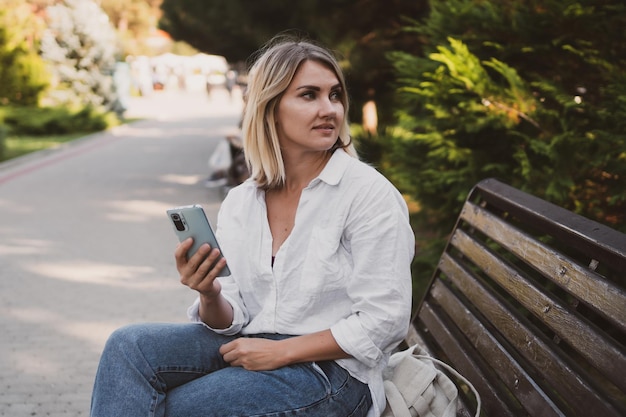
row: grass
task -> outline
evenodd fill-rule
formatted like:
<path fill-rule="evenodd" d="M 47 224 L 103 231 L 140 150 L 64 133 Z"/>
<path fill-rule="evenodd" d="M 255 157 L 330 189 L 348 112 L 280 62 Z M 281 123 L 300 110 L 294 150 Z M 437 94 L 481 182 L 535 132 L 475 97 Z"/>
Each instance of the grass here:
<path fill-rule="evenodd" d="M 28 136 L 24 135 L 16 136 L 7 136 L 4 142 L 4 151 L 0 157 L 0 162 L 15 158 L 30 153 L 41 150 L 53 148 L 65 143 L 87 135 L 89 133 L 71 133 L 67 134 L 63 134 L 46 136 Z"/>

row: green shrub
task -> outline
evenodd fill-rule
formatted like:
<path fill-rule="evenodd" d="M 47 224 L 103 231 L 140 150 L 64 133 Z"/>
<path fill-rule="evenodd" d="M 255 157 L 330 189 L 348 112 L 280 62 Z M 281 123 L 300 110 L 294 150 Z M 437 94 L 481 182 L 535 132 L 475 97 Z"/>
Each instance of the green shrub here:
<path fill-rule="evenodd" d="M 35 20 L 29 11 L 31 6 L 22 2 L 18 2 L 14 0 L 8 4 L 4 4 L 0 12 L 0 104 L 37 105 L 41 94 L 48 86 L 50 76 L 42 59 L 37 52 L 38 44 L 33 38 L 37 30 Z"/>
<path fill-rule="evenodd" d="M 7 126 L 1 122 L 0 123 L 0 161 L 2 161 L 4 157 L 6 146 L 6 137 L 8 136 L 8 132 L 9 130 Z"/>
<path fill-rule="evenodd" d="M 380 164 L 393 183 L 419 207 L 412 217 L 418 247 L 414 278 L 421 283 L 431 275 L 442 248 L 471 187 L 482 178 L 494 177 L 523 190 L 619 230 L 626 231 L 626 89 L 624 28 L 626 24 L 626 5 L 610 2 L 546 1 L 539 7 L 530 7 L 534 2 L 478 2 L 471 0 L 430 1 L 430 15 L 422 22 L 414 22 L 405 30 L 423 48 L 423 52 L 391 51 L 388 56 L 396 71 L 396 124 L 381 130 L 380 142 L 385 144 Z"/>
<path fill-rule="evenodd" d="M 16 135 L 39 135 L 62 134 L 80 132 L 91 132 L 103 130 L 116 124 L 116 120 L 113 114 L 95 110 L 90 107 L 74 110 L 63 107 L 2 107 L 0 112 L 4 114 L 4 123 L 11 127 L 12 133 Z"/>

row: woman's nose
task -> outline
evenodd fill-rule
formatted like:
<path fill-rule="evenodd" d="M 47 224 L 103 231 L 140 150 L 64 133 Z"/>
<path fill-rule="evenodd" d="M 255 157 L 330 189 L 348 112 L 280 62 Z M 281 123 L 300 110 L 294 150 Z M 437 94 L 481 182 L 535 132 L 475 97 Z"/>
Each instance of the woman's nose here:
<path fill-rule="evenodd" d="M 320 115 L 327 118 L 336 116 L 338 110 L 337 108 L 340 104 L 331 100 L 327 98 L 321 100 L 320 109 Z"/>

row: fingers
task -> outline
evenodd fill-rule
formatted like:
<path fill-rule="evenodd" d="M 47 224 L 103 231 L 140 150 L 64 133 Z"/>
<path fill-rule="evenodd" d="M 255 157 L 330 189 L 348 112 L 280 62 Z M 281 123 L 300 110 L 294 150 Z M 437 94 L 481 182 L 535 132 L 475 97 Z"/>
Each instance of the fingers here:
<path fill-rule="evenodd" d="M 186 255 L 188 251 L 191 247 L 193 243 L 193 238 L 189 238 L 178 244 L 175 250 L 174 254 L 176 262 L 176 266 L 179 270 L 187 264 L 187 255 Z"/>
<path fill-rule="evenodd" d="M 279 358 L 280 356 L 278 347 L 278 342 L 261 338 L 239 338 L 221 346 L 219 350 L 222 355 L 224 360 L 232 366 L 239 366 L 249 370 L 255 370 L 255 371 L 276 369 L 288 363 L 281 363 Z"/>
<path fill-rule="evenodd" d="M 238 340 L 234 340 L 221 346 L 219 350 L 220 354 L 222 354 L 224 360 L 232 366 L 242 366 L 241 356 L 245 354 L 245 351 L 238 351 L 238 347 L 241 345 Z"/>
<path fill-rule="evenodd" d="M 211 266 L 218 258 L 220 254 L 219 250 L 216 248 L 213 250 L 209 244 L 203 244 L 194 255 L 190 257 L 187 263 L 187 268 L 192 271 L 198 272 L 204 276 L 208 273 Z"/>
<path fill-rule="evenodd" d="M 226 265 L 226 260 L 223 258 L 217 261 L 220 256 L 220 251 L 216 248 L 212 248 L 207 244 L 203 244 L 194 255 L 187 259 L 187 252 L 194 241 L 190 238 L 178 244 L 175 251 L 176 265 L 180 275 L 181 283 L 189 287 L 202 293 L 211 293 L 215 290 L 213 282 L 219 273 Z"/>
<path fill-rule="evenodd" d="M 231 342 L 226 343 L 221 346 L 220 345 L 219 351 L 227 362 L 229 362 L 228 361 L 225 356 L 231 351 L 233 350 L 235 345 L 234 342 L 236 342 L 236 340 Z"/>

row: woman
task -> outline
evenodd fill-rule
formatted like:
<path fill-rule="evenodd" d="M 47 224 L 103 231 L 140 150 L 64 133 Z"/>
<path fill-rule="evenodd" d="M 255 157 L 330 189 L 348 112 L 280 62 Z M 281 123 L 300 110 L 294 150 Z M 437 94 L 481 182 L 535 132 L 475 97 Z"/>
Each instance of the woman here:
<path fill-rule="evenodd" d="M 310 42 L 278 37 L 263 48 L 251 69 L 242 128 L 245 152 L 252 178 L 230 191 L 219 211 L 217 233 L 224 257 L 212 267 L 220 253 L 206 244 L 188 260 L 185 255 L 192 242 L 183 241 L 174 252 L 182 283 L 200 294 L 187 313 L 196 324 L 160 324 L 128 326 L 113 333 L 103 353 L 92 400 L 92 416 L 179 416 L 183 417 L 232 416 L 378 416 L 386 406 L 381 375 L 390 352 L 405 336 L 410 319 L 411 289 L 410 265 L 413 255 L 414 237 L 408 222 L 407 206 L 398 191 L 378 172 L 358 160 L 349 135 L 347 90 L 340 66 L 329 51 Z M 227 261 L 233 275 L 215 279 Z"/>

